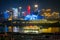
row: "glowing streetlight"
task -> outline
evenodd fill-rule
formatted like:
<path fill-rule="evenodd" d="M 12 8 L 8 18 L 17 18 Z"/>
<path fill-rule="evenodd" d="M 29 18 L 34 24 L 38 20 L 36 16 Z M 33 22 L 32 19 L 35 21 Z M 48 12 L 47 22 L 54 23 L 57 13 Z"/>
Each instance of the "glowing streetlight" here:
<path fill-rule="evenodd" d="M 35 8 L 34 9 L 35 13 L 38 13 L 35 15 L 38 15 L 40 11 L 39 9 L 38 11 L 38 5 L 36 3 L 34 6 Z"/>
<path fill-rule="evenodd" d="M 38 5 L 34 5 L 34 7 L 38 8 Z"/>

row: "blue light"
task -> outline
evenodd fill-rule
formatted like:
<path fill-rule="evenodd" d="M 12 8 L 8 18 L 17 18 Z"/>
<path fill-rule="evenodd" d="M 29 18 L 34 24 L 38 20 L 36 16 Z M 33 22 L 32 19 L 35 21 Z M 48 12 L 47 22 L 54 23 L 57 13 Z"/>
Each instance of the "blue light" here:
<path fill-rule="evenodd" d="M 6 10 L 4 13 L 4 18 L 7 19 L 8 19 L 10 15 L 9 14 Z"/>
<path fill-rule="evenodd" d="M 43 16 L 31 15 L 27 15 L 25 18 L 25 20 L 37 20 L 44 19 L 44 17 Z"/>
<path fill-rule="evenodd" d="M 27 15 L 25 18 L 25 20 L 37 20 L 37 16 L 35 15 Z"/>

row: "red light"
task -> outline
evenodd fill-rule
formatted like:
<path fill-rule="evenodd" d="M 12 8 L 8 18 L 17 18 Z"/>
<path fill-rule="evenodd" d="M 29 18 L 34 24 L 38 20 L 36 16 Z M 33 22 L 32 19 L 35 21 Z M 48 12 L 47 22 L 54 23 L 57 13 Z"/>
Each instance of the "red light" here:
<path fill-rule="evenodd" d="M 27 8 L 27 13 L 30 14 L 30 9 L 31 9 L 29 5 Z"/>

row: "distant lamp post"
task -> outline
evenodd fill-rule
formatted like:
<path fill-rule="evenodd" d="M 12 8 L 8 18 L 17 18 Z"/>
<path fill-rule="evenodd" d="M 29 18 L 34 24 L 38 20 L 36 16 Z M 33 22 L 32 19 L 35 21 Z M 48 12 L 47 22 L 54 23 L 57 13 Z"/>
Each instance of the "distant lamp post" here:
<path fill-rule="evenodd" d="M 39 13 L 38 8 L 38 4 L 36 4 L 35 3 L 34 8 L 35 15 L 38 15 Z"/>

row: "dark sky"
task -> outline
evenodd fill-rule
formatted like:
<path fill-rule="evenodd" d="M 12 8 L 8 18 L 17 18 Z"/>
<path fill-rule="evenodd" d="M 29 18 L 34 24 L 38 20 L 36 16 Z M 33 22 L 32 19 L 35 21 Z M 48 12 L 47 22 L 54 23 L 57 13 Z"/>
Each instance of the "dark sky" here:
<path fill-rule="evenodd" d="M 34 4 L 38 4 L 40 9 L 45 8 L 51 8 L 56 10 L 60 10 L 60 3 L 59 5 L 60 1 L 58 0 L 0 0 L 0 11 L 7 10 L 5 9 L 10 9 L 14 7 L 16 7 L 23 6 L 21 7 L 26 8 L 27 5 L 31 5 L 33 7 Z"/>

